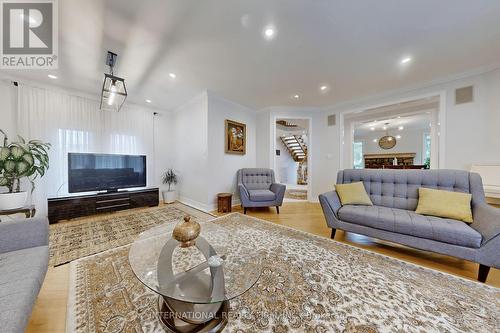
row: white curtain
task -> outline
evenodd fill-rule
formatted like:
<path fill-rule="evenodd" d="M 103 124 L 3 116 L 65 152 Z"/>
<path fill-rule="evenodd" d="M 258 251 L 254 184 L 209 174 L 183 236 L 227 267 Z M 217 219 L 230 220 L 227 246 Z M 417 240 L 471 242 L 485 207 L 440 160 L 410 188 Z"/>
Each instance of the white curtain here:
<path fill-rule="evenodd" d="M 38 139 L 51 143 L 52 147 L 49 153 L 50 161 L 50 167 L 45 177 L 37 182 L 36 187 L 32 200 L 40 214 L 47 215 L 47 198 L 68 195 L 67 157 L 69 152 L 109 153 L 147 155 L 148 187 L 152 182 L 153 177 L 154 141 L 153 112 L 137 107 L 124 107 L 120 112 L 100 111 L 98 101 L 77 96 L 64 92 L 45 89 L 20 84 L 18 94 L 18 133 L 27 139 Z"/>

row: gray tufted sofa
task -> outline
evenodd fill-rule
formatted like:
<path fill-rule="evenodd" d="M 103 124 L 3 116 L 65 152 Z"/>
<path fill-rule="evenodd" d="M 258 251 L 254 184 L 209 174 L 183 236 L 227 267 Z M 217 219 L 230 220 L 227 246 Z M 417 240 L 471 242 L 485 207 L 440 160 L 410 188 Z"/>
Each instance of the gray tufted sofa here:
<path fill-rule="evenodd" d="M 346 170 L 338 172 L 337 183 L 342 184 L 362 181 L 374 205 L 370 206 L 341 205 L 338 195 L 333 191 L 321 194 L 319 198 L 328 226 L 333 229 L 330 237 L 334 238 L 336 229 L 344 230 L 402 244 L 416 248 L 453 256 L 479 263 L 478 280 L 485 283 L 490 267 L 500 268 L 500 209 L 490 206 L 486 203 L 481 179 L 478 174 L 459 170 L 382 170 L 366 169 L 364 170 Z M 418 203 L 418 187 L 438 189 L 472 194 L 473 223 L 469 225 L 463 222 L 450 219 L 421 215 L 414 213 Z"/>
<path fill-rule="evenodd" d="M 32 309 L 45 277 L 47 271 L 49 254 L 48 243 L 48 220 L 44 218 L 34 218 L 0 222 L 0 332 L 17 333 L 24 332 L 31 314 Z"/>
<path fill-rule="evenodd" d="M 275 183 L 275 175 L 273 169 L 255 168 L 238 169 L 237 177 L 238 187 L 241 203 L 244 209 L 245 215 L 248 207 L 271 207 L 275 206 L 279 215 L 279 206 L 282 205 L 284 196 L 286 189 L 286 185 Z"/>

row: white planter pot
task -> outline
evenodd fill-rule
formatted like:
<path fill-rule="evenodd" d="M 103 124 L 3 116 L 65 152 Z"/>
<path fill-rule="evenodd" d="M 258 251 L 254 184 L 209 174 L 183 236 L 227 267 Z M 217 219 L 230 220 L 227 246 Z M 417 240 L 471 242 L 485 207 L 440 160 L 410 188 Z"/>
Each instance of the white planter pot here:
<path fill-rule="evenodd" d="M 164 203 L 169 204 L 169 203 L 173 203 L 175 202 L 177 198 L 176 191 L 164 191 L 162 192 L 163 198 Z"/>
<path fill-rule="evenodd" d="M 0 210 L 10 210 L 19 208 L 23 207 L 26 203 L 28 195 L 27 192 L 19 192 L 17 193 L 0 193 Z"/>

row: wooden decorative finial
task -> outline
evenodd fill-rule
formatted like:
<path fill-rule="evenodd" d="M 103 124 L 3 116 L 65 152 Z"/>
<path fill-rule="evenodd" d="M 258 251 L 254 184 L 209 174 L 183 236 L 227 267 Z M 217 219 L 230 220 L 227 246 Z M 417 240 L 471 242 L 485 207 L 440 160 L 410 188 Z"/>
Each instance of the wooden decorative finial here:
<path fill-rule="evenodd" d="M 187 215 L 184 217 L 184 221 L 176 225 L 173 231 L 172 236 L 174 239 L 181 243 L 180 246 L 186 248 L 195 245 L 196 239 L 200 234 L 201 228 L 200 224 L 194 221 L 191 221 L 191 217 Z"/>

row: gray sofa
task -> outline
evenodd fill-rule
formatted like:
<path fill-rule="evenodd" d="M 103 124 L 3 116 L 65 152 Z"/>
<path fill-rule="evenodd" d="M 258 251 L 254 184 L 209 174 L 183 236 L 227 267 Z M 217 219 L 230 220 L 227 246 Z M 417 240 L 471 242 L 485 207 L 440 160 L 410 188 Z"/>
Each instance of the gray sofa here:
<path fill-rule="evenodd" d="M 271 169 L 257 168 L 248 168 L 244 169 L 240 169 L 237 174 L 238 189 L 239 191 L 241 203 L 244 209 L 245 215 L 248 207 L 276 207 L 278 215 L 279 213 L 279 208 L 282 204 L 286 189 L 285 185 L 276 183 L 274 171 Z"/>
<path fill-rule="evenodd" d="M 364 170 L 346 170 L 338 172 L 337 183 L 342 184 L 362 181 L 374 205 L 370 206 L 341 205 L 338 195 L 333 191 L 321 194 L 319 198 L 328 226 L 333 229 L 330 237 L 334 238 L 336 229 L 352 232 L 401 244 L 420 249 L 448 255 L 479 263 L 478 280 L 485 283 L 490 267 L 500 268 L 500 209 L 490 206 L 486 203 L 481 179 L 478 174 L 457 170 L 382 170 L 366 169 Z M 472 193 L 473 223 L 469 225 L 460 221 L 416 214 L 415 210 L 418 203 L 418 187 Z"/>
<path fill-rule="evenodd" d="M 17 220 L 0 222 L 0 333 L 16 333 L 24 332 L 31 314 L 32 309 L 44 279 L 48 266 L 49 251 L 48 246 L 48 220 L 39 218 Z"/>

